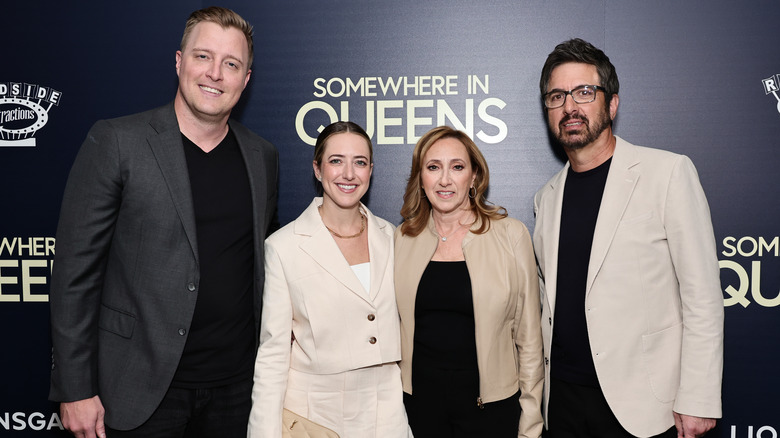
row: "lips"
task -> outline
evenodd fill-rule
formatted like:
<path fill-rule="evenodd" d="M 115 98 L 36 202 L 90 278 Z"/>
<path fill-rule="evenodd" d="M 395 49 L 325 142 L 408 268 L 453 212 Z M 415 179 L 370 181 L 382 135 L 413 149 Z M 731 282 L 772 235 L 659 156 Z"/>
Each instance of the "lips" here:
<path fill-rule="evenodd" d="M 561 121 L 561 125 L 567 127 L 584 125 L 586 123 L 586 119 L 583 118 L 579 118 L 569 117 Z"/>
<path fill-rule="evenodd" d="M 199 85 L 199 88 L 204 91 L 214 94 L 220 95 L 224 93 L 220 90 L 210 87 L 203 85 Z"/>
<path fill-rule="evenodd" d="M 336 184 L 338 187 L 344 191 L 352 191 L 356 189 L 358 185 L 354 184 Z"/>
<path fill-rule="evenodd" d="M 562 133 L 576 134 L 583 130 L 587 130 L 588 128 L 587 119 L 578 117 L 568 117 L 560 122 L 560 125 Z"/>

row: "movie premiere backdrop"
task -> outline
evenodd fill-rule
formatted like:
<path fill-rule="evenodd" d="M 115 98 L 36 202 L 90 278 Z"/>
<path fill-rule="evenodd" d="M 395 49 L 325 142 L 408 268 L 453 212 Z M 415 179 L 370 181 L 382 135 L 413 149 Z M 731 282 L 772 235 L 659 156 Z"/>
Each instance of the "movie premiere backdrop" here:
<path fill-rule="evenodd" d="M 547 54 L 562 40 L 580 36 L 606 51 L 617 69 L 621 84 L 616 133 L 631 142 L 689 155 L 696 165 L 710 204 L 718 248 L 726 319 L 723 395 L 724 416 L 711 436 L 737 438 L 777 438 L 780 433 L 780 201 L 780 1 L 654 1 L 624 0 L 368 1 L 351 0 L 225 1 L 221 5 L 234 9 L 254 24 L 256 49 L 252 78 L 233 116 L 275 144 L 280 153 L 279 219 L 283 225 L 296 217 L 315 195 L 311 167 L 314 140 L 323 126 L 343 118 L 364 126 L 375 143 L 375 168 L 366 203 L 377 214 L 397 224 L 414 143 L 426 130 L 443 123 L 468 132 L 484 153 L 491 170 L 490 199 L 533 229 L 532 196 L 565 162 L 548 138 L 538 87 L 540 71 Z M 187 14 L 212 2 L 135 0 L 127 2 L 30 0 L 3 2 L 0 33 L 0 291 L 0 436 L 65 437 L 56 405 L 47 401 L 51 352 L 48 299 L 58 217 L 63 189 L 72 161 L 90 126 L 97 120 L 142 111 L 172 101 L 176 89 L 175 58 Z"/>

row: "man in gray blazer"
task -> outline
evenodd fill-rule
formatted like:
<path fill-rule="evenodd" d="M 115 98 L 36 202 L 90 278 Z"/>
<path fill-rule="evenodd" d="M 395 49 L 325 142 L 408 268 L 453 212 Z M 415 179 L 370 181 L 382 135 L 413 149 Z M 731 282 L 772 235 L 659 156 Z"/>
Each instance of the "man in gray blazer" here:
<path fill-rule="evenodd" d="M 78 437 L 245 437 L 251 398 L 253 368 L 257 345 L 263 281 L 263 243 L 276 210 L 278 158 L 276 148 L 229 117 L 250 77 L 253 51 L 252 27 L 232 10 L 210 7 L 190 14 L 175 62 L 180 85 L 172 104 L 139 114 L 95 123 L 77 155 L 65 190 L 57 234 L 57 249 L 50 297 L 53 351 L 50 399 L 61 402 L 62 424 Z"/>
<path fill-rule="evenodd" d="M 544 412 L 550 438 L 585 437 L 699 437 L 714 427 L 721 414 L 723 304 L 715 242 L 708 205 L 693 163 L 683 155 L 633 145 L 612 134 L 612 121 L 617 114 L 619 82 L 613 65 L 602 51 L 579 38 L 559 44 L 547 59 L 541 75 L 540 87 L 551 137 L 562 146 L 568 158 L 566 166 L 537 192 L 534 202 L 536 218 L 534 238 L 542 295 L 542 322 L 546 375 Z"/>

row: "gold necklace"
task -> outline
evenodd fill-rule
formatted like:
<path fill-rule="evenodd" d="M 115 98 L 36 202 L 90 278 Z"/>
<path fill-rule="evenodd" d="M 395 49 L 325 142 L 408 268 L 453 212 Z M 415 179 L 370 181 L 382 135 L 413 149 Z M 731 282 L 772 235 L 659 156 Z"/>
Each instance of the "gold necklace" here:
<path fill-rule="evenodd" d="M 359 236 L 364 232 L 366 223 L 366 217 L 360 212 L 361 220 L 361 227 L 359 231 L 355 234 L 347 236 L 344 236 L 336 232 L 323 223 L 323 224 L 330 233 L 336 237 L 340 238 L 345 239 L 355 238 Z M 317 207 L 321 209 L 321 205 Z"/>

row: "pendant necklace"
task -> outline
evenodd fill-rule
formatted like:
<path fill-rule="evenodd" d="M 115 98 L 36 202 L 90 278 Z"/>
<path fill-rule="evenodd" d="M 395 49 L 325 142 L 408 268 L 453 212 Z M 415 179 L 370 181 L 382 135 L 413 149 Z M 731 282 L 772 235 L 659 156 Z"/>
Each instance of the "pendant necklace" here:
<path fill-rule="evenodd" d="M 463 227 L 466 225 L 464 224 L 462 224 L 457 227 L 456 228 L 453 232 L 446 236 L 443 236 L 439 233 L 437 228 L 437 233 L 440 238 L 442 242 L 445 242 Z"/>

